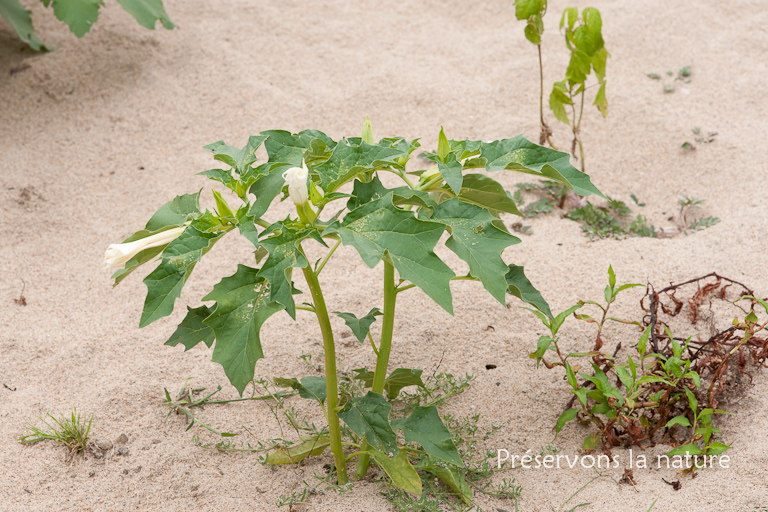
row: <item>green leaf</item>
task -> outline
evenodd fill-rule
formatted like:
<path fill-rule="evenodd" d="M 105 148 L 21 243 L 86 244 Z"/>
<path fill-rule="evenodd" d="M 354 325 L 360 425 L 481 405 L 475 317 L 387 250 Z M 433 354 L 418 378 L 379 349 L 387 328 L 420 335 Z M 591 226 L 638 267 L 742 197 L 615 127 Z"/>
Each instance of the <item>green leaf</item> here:
<path fill-rule="evenodd" d="M 234 218 L 236 217 L 234 213 L 230 208 L 228 204 L 218 191 L 212 189 L 212 194 L 213 194 L 219 216 L 226 218 Z"/>
<path fill-rule="evenodd" d="M 579 411 L 579 409 L 575 408 L 570 408 L 562 413 L 560 417 L 558 418 L 556 426 L 556 436 L 560 432 L 566 423 L 576 418 Z"/>
<path fill-rule="evenodd" d="M 237 226 L 240 233 L 243 236 L 254 245 L 255 249 L 259 249 L 261 245 L 259 241 L 259 233 L 255 223 L 255 218 L 247 213 L 249 209 L 248 205 L 243 205 L 238 211 L 236 215 L 237 221 Z"/>
<path fill-rule="evenodd" d="M 327 397 L 327 389 L 326 380 L 324 377 L 310 376 L 301 378 L 301 384 L 303 389 L 298 389 L 300 397 L 307 399 L 313 399 L 319 401 L 322 405 Z"/>
<path fill-rule="evenodd" d="M 706 454 L 711 456 L 715 455 L 719 455 L 724 452 L 730 449 L 731 447 L 722 443 L 718 442 L 714 442 L 706 447 Z"/>
<path fill-rule="evenodd" d="M 684 455 L 688 454 L 693 455 L 699 455 L 703 453 L 700 448 L 694 444 L 686 444 L 672 450 L 666 454 L 667 456 Z"/>
<path fill-rule="evenodd" d="M 524 32 L 525 38 L 535 45 L 539 45 L 541 42 L 541 36 L 535 24 L 529 23 L 525 27 Z"/>
<path fill-rule="evenodd" d="M 693 411 L 694 415 L 697 413 L 698 407 L 698 400 L 694 394 L 687 388 L 683 388 L 688 399 L 690 409 Z"/>
<path fill-rule="evenodd" d="M 594 194 L 604 197 L 600 191 L 591 183 L 589 176 L 576 169 L 570 162 L 570 154 L 538 145 L 526 139 L 522 136 L 517 136 L 513 138 L 500 140 L 488 143 L 482 142 L 480 157 L 467 163 L 467 165 L 478 166 L 484 159 L 486 171 L 491 172 L 505 170 L 511 170 L 550 179 L 563 184 L 581 196 Z"/>
<path fill-rule="evenodd" d="M 188 226 L 180 236 L 170 242 L 163 251 L 160 265 L 143 280 L 148 289 L 140 322 L 140 327 L 144 327 L 159 319 L 172 313 L 175 301 L 180 296 L 181 290 L 196 264 L 202 257 L 225 232 L 216 233 L 206 232 L 206 228 L 212 216 L 208 211 L 205 216 L 195 220 Z"/>
<path fill-rule="evenodd" d="M 414 385 L 424 388 L 425 386 L 421 378 L 423 370 L 419 369 L 396 368 L 385 380 L 384 389 L 390 399 L 395 399 L 402 388 Z M 365 387 L 371 387 L 373 383 L 374 373 L 364 368 L 360 368 L 352 370 L 355 372 L 354 379 L 362 381 Z"/>
<path fill-rule="evenodd" d="M 537 349 L 533 356 L 536 358 L 537 365 L 537 369 L 541 360 L 551 345 L 554 340 L 549 336 L 541 336 L 537 343 Z"/>
<path fill-rule="evenodd" d="M 146 225 L 146 230 L 153 231 L 157 231 L 170 226 L 175 227 L 180 226 L 200 214 L 199 200 L 200 190 L 195 194 L 188 194 L 177 196 L 172 200 L 163 205 L 150 219 Z"/>
<path fill-rule="evenodd" d="M 259 167 L 261 174 L 251 186 L 249 192 L 256 196 L 256 200 L 249 210 L 248 215 L 256 219 L 261 217 L 269 208 L 274 199 L 279 195 L 285 184 L 285 180 L 282 174 L 291 166 L 284 164 L 274 164 L 268 163 Z"/>
<path fill-rule="evenodd" d="M 645 355 L 646 351 L 647 344 L 652 326 L 650 324 L 644 331 L 641 336 L 638 343 L 638 352 L 643 356 Z"/>
<path fill-rule="evenodd" d="M 440 161 L 445 161 L 446 157 L 451 150 L 451 147 L 445 134 L 442 125 L 439 134 L 438 142 L 437 155 Z"/>
<path fill-rule="evenodd" d="M 376 319 L 375 317 L 382 315 L 381 311 L 377 308 L 373 308 L 365 316 L 358 319 L 354 314 L 342 312 L 333 312 L 338 316 L 344 320 L 346 324 L 353 332 L 358 341 L 363 343 L 370 330 L 370 326 L 374 323 Z"/>
<path fill-rule="evenodd" d="M 217 169 L 211 169 L 198 173 L 198 175 L 202 175 L 219 182 L 231 189 L 234 189 L 234 185 L 236 180 L 233 176 L 231 170 Z"/>
<path fill-rule="evenodd" d="M 587 389 L 583 387 L 577 390 L 572 390 L 573 394 L 577 397 L 582 405 L 586 407 L 587 401 Z"/>
<path fill-rule="evenodd" d="M 441 480 L 452 489 L 463 502 L 468 505 L 471 503 L 474 496 L 472 490 L 461 471 L 455 468 L 441 468 L 437 467 L 428 471 Z"/>
<path fill-rule="evenodd" d="M 533 16 L 541 13 L 546 8 L 546 0 L 515 0 L 515 15 L 518 20 L 526 20 Z"/>
<path fill-rule="evenodd" d="M 33 51 L 46 50 L 53 50 L 53 47 L 45 44 L 35 34 L 30 15 L 30 11 L 26 10 L 17 0 L 0 0 L 0 16 L 6 20 L 16 32 L 20 40 L 29 46 Z"/>
<path fill-rule="evenodd" d="M 438 162 L 438 169 L 442 175 L 445 182 L 456 195 L 461 194 L 463 182 L 462 170 L 463 166 L 456 158 L 455 153 L 448 153 L 443 161 Z"/>
<path fill-rule="evenodd" d="M 566 362 L 565 368 L 566 370 L 567 381 L 571 388 L 575 390 L 579 389 L 578 382 L 573 369 L 570 364 Z"/>
<path fill-rule="evenodd" d="M 213 309 L 206 306 L 202 306 L 194 309 L 187 307 L 188 313 L 165 344 L 171 346 L 175 346 L 180 343 L 185 347 L 185 351 L 189 350 L 202 341 L 210 348 L 213 343 L 215 338 L 213 330 L 202 321 L 213 313 Z"/>
<path fill-rule="evenodd" d="M 584 304 L 578 303 L 563 311 L 554 318 L 554 322 L 552 324 L 553 329 L 551 329 L 553 332 L 553 336 L 556 335 L 559 330 L 562 326 L 566 319 L 573 313 L 577 310 L 584 306 L 582 305 Z M 584 316 L 589 316 L 587 315 L 581 315 Z"/>
<path fill-rule="evenodd" d="M 397 438 L 389 422 L 389 415 L 392 405 L 380 394 L 369 391 L 364 397 L 356 397 L 348 401 L 338 415 L 358 436 L 365 437 L 369 444 L 378 449 L 382 449 L 388 453 L 397 453 Z"/>
<path fill-rule="evenodd" d="M 593 451 L 596 447 L 600 437 L 600 433 L 595 433 L 585 438 L 583 445 L 583 449 L 588 452 Z"/>
<path fill-rule="evenodd" d="M 376 462 L 389 477 L 393 485 L 404 490 L 416 495 L 421 495 L 422 489 L 421 478 L 409 461 L 406 451 L 401 451 L 394 458 L 389 458 L 386 454 L 372 448 L 370 452 Z"/>
<path fill-rule="evenodd" d="M 598 90 L 594 103 L 598 108 L 603 116 L 606 117 L 608 112 L 607 111 L 608 104 L 605 91 L 606 82 L 602 82 Z"/>
<path fill-rule="evenodd" d="M 604 44 L 601 32 L 602 22 L 600 14 L 598 10 L 591 7 L 587 7 L 582 12 L 582 17 L 584 24 L 573 31 L 573 40 L 577 48 L 590 56 L 594 55 L 597 51 L 603 48 Z"/>
<path fill-rule="evenodd" d="M 504 278 L 509 269 L 502 259 L 501 254 L 505 248 L 521 242 L 520 240 L 506 231 L 500 221 L 484 208 L 452 198 L 437 205 L 430 220 L 440 222 L 446 226 L 451 235 L 445 245 L 468 264 L 471 275 L 480 279 L 487 291 L 501 303 L 505 305 L 505 297 L 508 286 Z"/>
<path fill-rule="evenodd" d="M 609 277 L 609 282 L 610 290 L 614 290 L 616 282 L 616 278 L 614 270 L 612 269 L 612 265 L 609 265 L 608 273 Z"/>
<path fill-rule="evenodd" d="M 366 143 L 370 144 L 374 144 L 374 140 L 372 126 L 369 117 L 366 117 L 364 123 L 361 137 Z"/>
<path fill-rule="evenodd" d="M 358 252 L 366 265 L 372 268 L 388 253 L 401 278 L 409 281 L 419 287 L 442 307 L 452 314 L 452 299 L 449 284 L 455 273 L 434 254 L 433 249 L 445 228 L 442 224 L 415 219 L 413 212 L 401 210 L 394 206 L 391 191 L 386 196 L 358 207 L 347 214 L 341 223 L 336 222 L 325 230 L 324 235 L 338 231 L 345 246 L 352 245 Z"/>
<path fill-rule="evenodd" d="M 537 290 L 532 285 L 525 275 L 523 267 L 510 264 L 505 278 L 509 293 L 519 298 L 523 301 L 535 307 L 550 318 L 554 318 L 548 304 Z"/>
<path fill-rule="evenodd" d="M 393 165 L 398 157 L 403 156 L 403 152 L 399 149 L 391 147 L 388 143 L 371 145 L 363 141 L 358 145 L 351 145 L 344 141 L 340 141 L 335 147 L 329 159 L 310 170 L 319 177 L 321 186 L 326 193 L 332 192 L 361 173 L 381 169 Z"/>
<path fill-rule="evenodd" d="M 438 204 L 428 196 L 430 195 L 426 192 L 412 189 L 406 186 L 389 189 L 384 186 L 376 175 L 370 182 L 363 183 L 363 182 L 355 179 L 353 192 L 351 197 L 347 204 L 348 210 L 353 210 L 368 202 L 382 198 L 391 192 L 393 195 L 393 204 L 396 206 L 408 205 L 423 206 L 433 208 Z"/>
<path fill-rule="evenodd" d="M 155 29 L 156 21 L 160 20 L 164 28 L 169 30 L 175 28 L 175 26 L 170 19 L 163 6 L 162 0 L 117 0 L 120 5 L 130 14 L 134 17 L 139 24 L 151 30 Z"/>
<path fill-rule="evenodd" d="M 302 442 L 288 447 L 282 447 L 268 455 L 266 460 L 268 464 L 278 465 L 283 464 L 293 464 L 298 463 L 310 456 L 316 456 L 322 454 L 325 449 L 330 445 L 330 439 L 322 435 L 305 435 L 300 437 Z"/>
<path fill-rule="evenodd" d="M 104 3 L 100 0 L 53 0 L 53 8 L 55 16 L 61 21 L 65 22 L 69 27 L 72 33 L 79 38 L 89 31 L 93 23 L 97 22 L 99 9 Z"/>
<path fill-rule="evenodd" d="M 396 368 L 385 380 L 384 390 L 390 399 L 396 399 L 402 388 L 415 385 L 425 389 L 425 386 L 421 378 L 423 370 L 419 369 Z"/>
<path fill-rule="evenodd" d="M 265 234 L 274 233 L 270 237 L 260 240 L 261 245 L 268 251 L 269 256 L 258 273 L 269 281 L 270 301 L 284 305 L 289 315 L 295 319 L 295 303 L 292 296 L 293 289 L 291 276 L 293 267 L 305 268 L 309 264 L 300 247 L 300 242 L 307 238 L 312 237 L 324 244 L 316 229 L 303 227 L 295 228 L 286 223 L 278 222 L 266 229 Z"/>
<path fill-rule="evenodd" d="M 573 103 L 568 94 L 568 90 L 564 81 L 560 82 L 556 82 L 553 86 L 552 92 L 550 93 L 549 104 L 550 108 L 557 119 L 567 125 L 571 125 L 565 109 L 565 105 L 572 105 Z"/>
<path fill-rule="evenodd" d="M 315 143 L 315 147 L 314 154 L 324 153 L 327 148 L 333 148 L 337 143 L 322 132 L 315 130 L 305 130 L 296 134 L 291 134 L 290 132 L 282 130 L 270 130 L 268 131 L 262 131 L 260 135 L 268 137 L 264 143 L 271 164 L 286 164 L 286 167 L 300 167 L 307 151 L 310 150 L 314 141 L 319 140 L 322 144 Z"/>
<path fill-rule="evenodd" d="M 499 212 L 511 213 L 519 216 L 523 216 L 516 204 L 501 184 L 489 177 L 481 174 L 470 173 L 463 176 L 462 188 L 458 196 L 462 201 L 474 204 L 487 209 L 494 213 Z"/>
<path fill-rule="evenodd" d="M 229 380 L 241 395 L 247 384 L 253 380 L 256 361 L 263 357 L 259 331 L 264 322 L 273 314 L 285 308 L 283 305 L 272 302 L 269 298 L 270 286 L 266 279 L 260 275 L 258 270 L 244 265 L 238 265 L 237 272 L 233 275 L 222 279 L 203 300 L 217 302 L 216 310 L 203 323 L 212 328 L 217 338 L 212 360 L 222 365 Z"/>
<path fill-rule="evenodd" d="M 615 366 L 614 368 L 621 382 L 625 387 L 627 391 L 630 391 L 634 385 L 634 380 L 632 376 L 628 370 L 622 366 Z"/>
<path fill-rule="evenodd" d="M 419 444 L 430 456 L 460 467 L 465 466 L 453 441 L 449 431 L 442 421 L 435 406 L 425 407 L 415 406 L 409 418 L 399 420 L 393 423 L 392 428 L 402 430 L 406 442 Z"/>
<path fill-rule="evenodd" d="M 670 420 L 666 423 L 665 428 L 668 428 L 674 425 L 680 425 L 685 427 L 689 427 L 691 426 L 690 422 L 687 417 L 683 416 L 676 416 Z"/>
<path fill-rule="evenodd" d="M 274 378 L 274 384 L 280 387 L 290 387 L 298 391 L 300 397 L 307 399 L 316 400 L 323 404 L 327 396 L 327 389 L 326 380 L 324 377 L 309 376 L 301 378 L 301 382 L 295 378 Z"/>
<path fill-rule="evenodd" d="M 205 149 L 212 152 L 215 160 L 221 161 L 231 166 L 236 173 L 243 175 L 252 169 L 251 164 L 257 161 L 256 151 L 267 138 L 264 134 L 259 136 L 251 136 L 245 147 L 239 148 L 225 144 L 223 141 L 218 141 L 203 147 Z"/>

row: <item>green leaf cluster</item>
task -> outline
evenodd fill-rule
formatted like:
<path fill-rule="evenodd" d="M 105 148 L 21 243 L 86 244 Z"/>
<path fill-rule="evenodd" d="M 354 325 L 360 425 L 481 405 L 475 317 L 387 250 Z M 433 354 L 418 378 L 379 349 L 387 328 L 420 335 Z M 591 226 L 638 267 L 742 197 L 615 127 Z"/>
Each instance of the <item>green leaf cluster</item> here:
<path fill-rule="evenodd" d="M 546 12 L 547 8 L 547 0 L 515 0 L 515 15 L 518 20 L 524 20 L 527 22 L 524 32 L 527 39 L 532 43 L 536 45 L 540 45 L 544 28 L 542 19 Z"/>
<path fill-rule="evenodd" d="M 437 154 L 426 154 L 438 168 L 410 171 L 405 168 L 419 141 L 395 137 L 374 141 L 370 128 L 364 137 L 350 137 L 335 141 L 317 129 L 294 133 L 272 129 L 251 137 L 242 149 L 219 141 L 204 147 L 225 166 L 200 173 L 232 192 L 230 200 L 214 189 L 215 211 L 200 211 L 199 193 L 179 196 L 161 207 L 143 229 L 125 240 L 129 243 L 169 229 L 184 227 L 183 233 L 165 246 L 149 248 L 133 256 L 114 276 L 115 285 L 140 266 L 159 256 L 159 264 L 145 279 L 147 295 L 140 323 L 141 328 L 169 314 L 196 265 L 226 233 L 236 231 L 253 244 L 253 261 L 239 265 L 235 274 L 224 278 L 202 300 L 210 304 L 190 309 L 167 344 L 182 344 L 187 350 L 201 342 L 214 347 L 213 360 L 221 364 L 231 382 L 241 393 L 253 377 L 256 361 L 262 357 L 261 327 L 274 313 L 284 310 L 295 319 L 297 309 L 313 309 L 313 305 L 297 307 L 295 300 L 294 269 L 312 269 L 301 244 L 313 241 L 325 246 L 342 244 L 353 247 L 366 265 L 372 268 L 384 260 L 392 264 L 399 275 L 398 292 L 417 286 L 450 314 L 454 312 L 450 282 L 455 279 L 477 280 L 503 305 L 506 294 L 513 294 L 549 316 L 549 306 L 524 275 L 522 267 L 503 261 L 502 252 L 521 241 L 509 233 L 500 217 L 502 213 L 521 215 L 511 196 L 491 175 L 507 170 L 549 178 L 582 195 L 600 194 L 588 177 L 570 165 L 568 155 L 530 142 L 521 136 L 490 142 L 449 140 L 441 129 Z M 303 164 L 308 167 L 310 198 L 306 206 L 316 220 L 298 219 L 266 220 L 273 201 L 287 197 L 283 172 Z M 380 310 L 375 307 L 361 319 L 350 313 L 337 313 L 362 343 Z M 469 274 L 459 277 L 433 250 L 447 231 L 446 247 L 467 264 Z M 386 393 L 394 397 L 404 385 L 418 384 L 413 375 L 401 382 L 396 370 L 387 381 Z M 388 189 L 379 178 L 384 172 L 399 177 L 403 185 Z M 337 191 L 346 184 L 351 184 L 351 194 Z M 261 163 L 256 156 L 263 149 L 268 159 Z M 332 216 L 323 215 L 325 208 L 334 208 Z"/>
<path fill-rule="evenodd" d="M 79 38 L 85 35 L 98 20 L 99 10 L 104 4 L 102 0 L 40 0 L 45 7 L 51 7 L 57 19 L 67 24 L 74 35 Z M 0 17 L 4 18 L 16 32 L 20 40 L 36 51 L 54 49 L 49 45 L 44 44 L 35 34 L 29 10 L 24 9 L 18 0 L 0 0 Z M 149 29 L 154 29 L 157 21 L 160 21 L 164 28 L 172 30 L 175 26 L 170 19 L 163 6 L 162 0 L 116 0 L 124 9 L 133 16 L 139 24 Z"/>
<path fill-rule="evenodd" d="M 603 116 L 607 116 L 607 106 L 605 71 L 607 59 L 610 55 L 605 47 L 602 35 L 602 19 L 600 13 L 596 8 L 586 7 L 579 16 L 578 8 L 572 7 L 565 10 L 561 18 L 560 29 L 564 32 L 566 45 L 571 54 L 564 80 L 554 83 L 549 100 L 550 107 L 557 119 L 566 124 L 580 125 L 581 116 L 573 115 L 574 119 L 570 120 L 565 107 L 574 107 L 577 96 L 581 96 L 581 109 L 583 105 L 587 79 L 591 73 L 597 78 L 598 88 L 593 104 L 599 109 Z"/>

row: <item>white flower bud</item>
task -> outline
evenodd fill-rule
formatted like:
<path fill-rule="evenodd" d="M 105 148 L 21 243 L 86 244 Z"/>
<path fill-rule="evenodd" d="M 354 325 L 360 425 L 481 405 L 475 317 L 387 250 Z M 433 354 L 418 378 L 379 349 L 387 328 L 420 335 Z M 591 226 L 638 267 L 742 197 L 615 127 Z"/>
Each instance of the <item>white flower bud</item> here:
<path fill-rule="evenodd" d="M 302 167 L 294 167 L 289 169 L 283 173 L 283 177 L 288 187 L 289 195 L 291 199 L 295 204 L 300 205 L 305 204 L 308 199 L 308 186 L 307 188 L 308 170 L 306 164 L 302 163 Z"/>
<path fill-rule="evenodd" d="M 120 266 L 142 251 L 150 248 L 159 247 L 167 244 L 182 234 L 187 226 L 183 226 L 174 228 L 140 239 L 130 242 L 118 244 L 111 244 L 106 251 L 104 262 L 104 268 L 110 268 Z"/>

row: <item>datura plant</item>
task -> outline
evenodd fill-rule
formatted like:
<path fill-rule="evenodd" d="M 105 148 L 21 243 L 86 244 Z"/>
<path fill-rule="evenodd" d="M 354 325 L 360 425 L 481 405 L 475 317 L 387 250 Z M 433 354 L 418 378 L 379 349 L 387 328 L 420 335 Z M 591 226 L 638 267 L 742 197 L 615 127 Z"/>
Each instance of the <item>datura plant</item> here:
<path fill-rule="evenodd" d="M 371 457 L 396 485 L 418 495 L 422 489 L 416 469 L 431 468 L 441 478 L 454 479 L 463 463 L 450 434 L 434 407 L 415 407 L 409 417 L 390 419 L 391 402 L 406 385 L 421 385 L 421 370 L 397 369 L 388 374 L 398 295 L 417 287 L 452 315 L 451 280 L 476 280 L 503 305 L 509 292 L 551 318 L 547 303 L 524 275 L 522 267 L 502 261 L 502 250 L 521 241 L 508 232 L 500 218 L 501 213 L 521 215 L 509 193 L 491 175 L 504 171 L 517 171 L 558 181 L 580 195 L 600 194 L 587 176 L 571 165 L 568 154 L 534 144 L 521 136 L 489 142 L 447 139 L 441 128 L 437 152 L 424 154 L 434 165 L 430 169 L 409 170 L 410 156 L 421 144 L 398 136 L 375 141 L 367 118 L 362 136 L 333 140 L 321 131 L 307 130 L 294 134 L 280 130 L 262 131 L 239 150 L 220 141 L 206 146 L 215 159 L 229 166 L 199 173 L 226 186 L 234 196 L 229 200 L 214 190 L 215 211 L 200 211 L 198 193 L 178 196 L 160 208 L 142 230 L 107 249 L 106 266 L 124 265 L 113 276 L 116 285 L 139 267 L 159 255 L 159 264 L 144 280 L 148 291 L 140 321 L 141 328 L 169 314 L 198 261 L 226 234 L 237 231 L 253 245 L 254 257 L 216 285 L 201 300 L 209 304 L 190 309 L 166 344 L 189 349 L 202 342 L 213 349 L 212 360 L 222 365 L 227 377 L 240 394 L 254 378 L 255 364 L 263 356 L 260 330 L 267 318 L 283 310 L 295 320 L 298 310 L 316 315 L 324 344 L 325 378 L 275 379 L 276 384 L 297 389 L 301 397 L 318 401 L 323 409 L 329 428 L 269 456 L 268 463 L 297 462 L 331 447 L 339 484 L 347 483 L 347 460 L 357 457 L 357 478 L 365 476 Z M 383 264 L 383 302 L 360 319 L 351 313 L 337 312 L 361 343 L 369 339 L 375 354 L 375 371 L 359 370 L 356 377 L 368 391 L 364 396 L 340 398 L 334 337 L 320 281 L 323 269 L 341 244 L 355 248 L 368 268 Z M 458 276 L 433 250 L 447 230 L 446 246 L 468 265 L 468 272 Z M 296 204 L 296 216 L 268 220 L 269 208 L 280 195 Z M 327 247 L 327 255 L 312 265 L 304 248 L 310 243 Z M 312 302 L 296 303 L 294 296 L 301 293 L 293 279 L 301 271 Z M 340 420 L 358 437 L 359 443 L 341 443 Z M 376 344 L 369 328 L 379 315 L 382 319 L 381 337 Z M 257 165 L 256 151 L 263 145 L 269 160 Z M 397 179 L 400 186 L 387 187 Z"/>

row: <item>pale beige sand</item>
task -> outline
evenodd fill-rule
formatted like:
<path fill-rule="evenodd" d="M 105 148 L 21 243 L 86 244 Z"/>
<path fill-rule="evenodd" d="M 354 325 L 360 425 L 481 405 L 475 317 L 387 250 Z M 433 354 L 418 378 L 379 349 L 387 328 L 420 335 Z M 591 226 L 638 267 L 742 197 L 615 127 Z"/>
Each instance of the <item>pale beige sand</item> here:
<path fill-rule="evenodd" d="M 372 118 L 376 135 L 422 136 L 425 148 L 434 148 L 441 123 L 450 137 L 487 140 L 523 134 L 536 141 L 538 133 L 536 56 L 515 19 L 511 2 L 261 2 L 167 1 L 167 9 L 179 30 L 148 32 L 109 0 L 92 32 L 79 41 L 32 0 L 38 33 L 58 50 L 36 56 L 24 50 L 4 23 L 0 30 L 0 381 L 16 391 L 0 386 L 0 510 L 274 510 L 276 497 L 298 489 L 329 457 L 298 468 L 264 468 L 254 455 L 220 454 L 193 446 L 193 434 L 212 440 L 200 427 L 187 433 L 179 416 L 163 423 L 162 388 L 176 391 L 190 375 L 200 387 L 224 386 L 223 396 L 236 396 L 207 349 L 184 351 L 163 346 L 184 311 L 249 254 L 247 244 L 226 239 L 198 266 L 172 316 L 140 331 L 137 326 L 144 297 L 143 269 L 115 290 L 100 267 L 105 248 L 142 226 L 154 210 L 174 195 L 197 190 L 205 181 L 193 174 L 215 165 L 202 145 L 221 139 L 240 146 L 258 130 L 319 128 L 334 137 L 357 134 L 366 115 Z M 576 224 L 551 215 L 531 222 L 536 233 L 508 251 L 507 259 L 521 264 L 555 310 L 563 309 L 580 298 L 600 298 L 610 262 L 622 281 L 666 283 L 715 271 L 751 284 L 762 297 L 768 295 L 766 172 L 768 12 L 761 0 L 680 2 L 599 0 L 609 52 L 609 118 L 589 108 L 584 125 L 588 170 L 603 192 L 628 201 L 632 192 L 648 204 L 641 212 L 662 225 L 682 193 L 706 199 L 704 214 L 721 217 L 721 224 L 694 235 L 669 240 L 635 239 L 589 243 Z M 444 353 L 441 370 L 477 375 L 473 388 L 445 409 L 456 414 L 482 413 L 482 425 L 505 425 L 487 447 L 536 452 L 552 441 L 551 429 L 568 395 L 556 373 L 536 369 L 527 355 L 542 329 L 519 308 L 504 309 L 474 283 L 454 285 L 456 317 L 450 317 L 418 291 L 403 295 L 391 365 L 432 369 Z M 635 471 L 637 489 L 602 479 L 589 486 L 568 507 L 588 500 L 593 506 L 578 510 L 645 511 L 657 498 L 656 511 L 745 511 L 768 506 L 767 372 L 761 372 L 722 426 L 724 441 L 733 444 L 731 469 L 705 471 L 677 492 L 661 481 L 676 479 L 672 471 Z M 29 448 L 18 443 L 24 422 L 47 411 L 68 412 L 74 407 L 95 415 L 93 436 L 114 441 L 126 434 L 128 454 L 65 463 L 63 450 L 46 442 Z M 302 351 L 321 358 L 319 331 L 307 313 L 296 324 L 283 314 L 271 318 L 263 333 L 266 358 L 257 364 L 258 376 L 303 376 L 312 371 L 295 357 Z M 323 276 L 331 309 L 361 313 L 380 302 L 380 290 L 360 287 L 361 275 L 379 279 L 381 269 L 367 270 L 352 249 L 343 249 Z M 523 489 L 522 511 L 543 511 L 556 507 L 594 475 L 589 470 L 520 470 L 495 477 L 515 477 Z M 214 426 L 242 434 L 244 425 L 263 439 L 278 435 L 277 425 L 264 404 L 246 403 L 206 409 L 201 416 Z M 389 511 L 377 484 L 363 483 L 341 496 L 331 493 L 312 498 L 310 510 Z M 555 27 L 566 1 L 554 0 L 545 23 L 546 82 L 558 80 L 568 57 Z M 645 74 L 693 65 L 693 81 L 668 96 Z M 374 365 L 370 349 L 344 338 L 339 347 L 341 369 Z M 721 132 L 716 142 L 687 155 L 679 149 L 693 126 Z M 570 424 L 556 442 L 565 454 L 576 454 L 587 429 Z M 583 326 L 573 326 L 564 332 L 574 346 L 587 347 L 591 339 Z M 626 316 L 637 315 L 639 293 L 628 293 L 618 310 Z M 293 398 L 292 405 L 318 419 L 316 408 Z M 488 511 L 511 506 L 479 498 Z M 16 306 L 23 279 L 28 306 Z M 554 124 L 557 142 L 565 144 L 565 128 Z M 23 64 L 30 68 L 10 75 L 8 70 Z M 517 177 L 499 178 L 510 187 Z"/>

